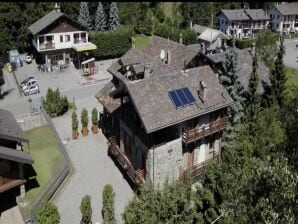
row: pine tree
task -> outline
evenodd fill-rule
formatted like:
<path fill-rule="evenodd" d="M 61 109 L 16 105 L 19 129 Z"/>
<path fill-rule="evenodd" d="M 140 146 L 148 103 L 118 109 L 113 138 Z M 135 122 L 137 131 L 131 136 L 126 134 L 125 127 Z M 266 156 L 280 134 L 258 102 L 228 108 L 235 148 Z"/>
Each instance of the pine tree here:
<path fill-rule="evenodd" d="M 276 58 L 273 71 L 270 74 L 270 80 L 271 84 L 270 93 L 270 99 L 272 104 L 272 101 L 276 101 L 280 107 L 281 106 L 282 106 L 285 95 L 285 91 L 286 87 L 285 85 L 287 80 L 286 75 L 284 71 L 283 57 L 284 53 L 283 38 L 281 38 L 280 46 L 279 50 L 277 54 L 277 58 Z"/>
<path fill-rule="evenodd" d="M 114 31 L 115 30 L 117 29 L 120 24 L 118 15 L 118 11 L 117 4 L 116 2 L 112 2 L 110 7 L 109 20 L 109 29 Z"/>
<path fill-rule="evenodd" d="M 225 60 L 223 66 L 223 72 L 220 78 L 221 82 L 223 85 L 227 90 L 231 97 L 234 101 L 233 105 L 229 108 L 229 120 L 232 126 L 239 123 L 240 122 L 243 115 L 243 108 L 242 104 L 244 100 L 243 96 L 244 92 L 244 88 L 240 82 L 239 77 L 240 68 L 239 63 L 239 57 L 234 45 L 234 48 L 230 48 L 226 51 L 225 56 Z"/>
<path fill-rule="evenodd" d="M 103 6 L 101 2 L 99 2 L 98 5 L 97 12 L 96 10 L 95 26 L 95 30 L 98 31 L 105 31 L 107 28 L 107 20 L 106 15 L 103 9 Z"/>
<path fill-rule="evenodd" d="M 81 2 L 80 7 L 79 15 L 79 19 L 78 21 L 88 29 L 88 31 L 92 30 L 93 26 L 92 23 L 92 19 L 89 13 L 88 2 Z"/>
<path fill-rule="evenodd" d="M 258 65 L 257 58 L 258 60 L 256 53 L 253 57 L 253 65 L 252 63 L 253 68 L 249 81 L 247 94 L 246 105 L 246 115 L 247 121 L 249 125 L 249 131 L 252 136 L 254 132 L 252 125 L 256 119 L 259 108 L 260 100 L 260 98 L 257 92 L 257 88 L 259 83 L 259 80 L 257 72 Z"/>

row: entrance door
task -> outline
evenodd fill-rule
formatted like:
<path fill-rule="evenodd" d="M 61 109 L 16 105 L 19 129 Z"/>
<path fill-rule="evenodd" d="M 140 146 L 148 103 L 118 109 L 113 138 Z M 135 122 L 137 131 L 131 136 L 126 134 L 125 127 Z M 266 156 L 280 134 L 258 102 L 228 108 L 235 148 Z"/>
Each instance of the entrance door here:
<path fill-rule="evenodd" d="M 198 150 L 197 157 L 197 164 L 199 164 L 205 161 L 206 157 L 205 159 L 206 152 L 206 148 L 205 141 L 203 140 Z"/>
<path fill-rule="evenodd" d="M 131 160 L 131 139 L 125 132 L 124 147 L 124 151 L 126 156 L 129 160 L 130 162 Z"/>

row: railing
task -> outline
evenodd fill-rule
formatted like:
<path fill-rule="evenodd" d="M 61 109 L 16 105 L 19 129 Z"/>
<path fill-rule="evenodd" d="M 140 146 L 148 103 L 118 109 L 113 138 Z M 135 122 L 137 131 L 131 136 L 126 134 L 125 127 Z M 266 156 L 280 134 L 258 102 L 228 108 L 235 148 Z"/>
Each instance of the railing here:
<path fill-rule="evenodd" d="M 212 122 L 206 126 L 198 128 L 195 128 L 184 132 L 182 137 L 182 141 L 187 144 L 200 139 L 206 136 L 222 130 L 225 128 L 228 120 L 227 116 L 222 118 L 216 121 Z"/>
<path fill-rule="evenodd" d="M 86 43 L 87 41 L 87 39 L 74 39 L 74 44 Z"/>
<path fill-rule="evenodd" d="M 55 49 L 55 43 L 54 43 L 48 42 L 50 43 L 40 44 L 39 45 L 39 50 L 42 50 Z"/>
<path fill-rule="evenodd" d="M 142 178 L 143 172 L 142 174 L 142 170 L 139 170 L 135 171 L 133 167 L 129 161 L 126 157 L 120 150 L 117 144 L 116 145 L 116 140 L 111 137 L 110 136 L 109 141 L 108 152 L 113 155 L 119 164 L 124 170 L 132 181 L 137 187 L 140 187 L 143 182 L 144 184 L 144 179 Z"/>
<path fill-rule="evenodd" d="M 186 182 L 188 178 L 194 179 L 202 175 L 205 171 L 208 164 L 213 161 L 219 161 L 219 154 L 213 150 L 212 155 L 213 153 L 212 158 L 209 159 L 204 161 L 204 162 L 194 165 L 192 168 L 184 170 L 181 170 L 180 176 L 180 180 L 183 182 Z"/>
<path fill-rule="evenodd" d="M 1 193 L 8 190 L 12 188 L 20 185 L 26 182 L 26 180 L 24 179 L 20 179 L 19 172 L 17 171 L 11 171 L 1 174 L 0 179 L 0 193 Z"/>

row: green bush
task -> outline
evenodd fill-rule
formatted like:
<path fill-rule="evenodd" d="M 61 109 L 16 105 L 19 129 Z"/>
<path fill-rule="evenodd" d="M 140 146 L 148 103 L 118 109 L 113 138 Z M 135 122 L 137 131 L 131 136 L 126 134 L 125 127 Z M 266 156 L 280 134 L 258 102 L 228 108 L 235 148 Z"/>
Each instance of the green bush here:
<path fill-rule="evenodd" d="M 88 111 L 84 108 L 81 113 L 81 119 L 82 127 L 87 127 L 88 125 L 89 120 L 88 119 Z"/>
<path fill-rule="evenodd" d="M 54 91 L 50 88 L 49 88 L 46 95 L 46 99 L 42 98 L 42 103 L 45 109 L 51 118 L 52 117 L 56 117 L 61 115 L 68 111 L 69 107 L 69 105 L 67 97 L 63 96 L 62 97 L 58 88 Z"/>
<path fill-rule="evenodd" d="M 35 219 L 35 223 L 38 224 L 58 224 L 60 221 L 60 216 L 57 209 L 56 205 L 50 202 L 46 202 L 42 207 L 37 210 L 37 213 Z"/>
<path fill-rule="evenodd" d="M 78 129 L 78 122 L 77 115 L 75 111 L 73 111 L 72 116 L 72 129 L 73 131 L 77 131 Z"/>
<path fill-rule="evenodd" d="M 91 197 L 89 195 L 85 195 L 82 199 L 80 207 L 82 217 L 81 220 L 81 224 L 91 224 L 92 213 L 91 202 Z"/>
<path fill-rule="evenodd" d="M 103 207 L 102 212 L 103 210 L 103 216 L 104 222 L 105 224 L 109 224 L 116 223 L 114 211 L 114 207 L 115 193 L 113 190 L 113 187 L 109 184 L 108 184 L 104 186 L 104 189 L 102 194 L 103 202 Z"/>
<path fill-rule="evenodd" d="M 93 108 L 92 113 L 92 124 L 97 125 L 98 123 L 98 112 L 96 108 Z"/>
<path fill-rule="evenodd" d="M 92 32 L 90 36 L 92 40 L 92 41 L 97 47 L 97 49 L 92 53 L 95 58 L 100 59 L 113 58 L 122 56 L 125 53 L 130 49 L 132 45 L 131 42 L 131 38 L 133 35 L 133 29 L 128 27 L 123 27 L 121 28 L 120 28 L 116 31 L 110 32 L 112 31 L 100 32 Z"/>

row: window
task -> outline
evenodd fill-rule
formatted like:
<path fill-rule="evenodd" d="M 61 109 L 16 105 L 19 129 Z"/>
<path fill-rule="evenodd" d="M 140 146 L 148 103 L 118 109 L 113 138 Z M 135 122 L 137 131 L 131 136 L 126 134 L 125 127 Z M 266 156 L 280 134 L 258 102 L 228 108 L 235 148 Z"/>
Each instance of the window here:
<path fill-rule="evenodd" d="M 69 42 L 70 40 L 70 35 L 65 35 L 65 42 Z"/>
<path fill-rule="evenodd" d="M 39 37 L 39 43 L 42 44 L 44 43 L 44 36 L 40 36 L 42 37 Z"/>
<path fill-rule="evenodd" d="M 228 25 L 228 21 L 226 19 L 226 25 Z"/>
<path fill-rule="evenodd" d="M 275 19 L 275 15 L 273 13 L 273 19 Z"/>
<path fill-rule="evenodd" d="M 60 43 L 64 42 L 63 41 L 63 35 L 60 35 Z"/>

